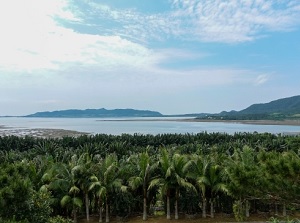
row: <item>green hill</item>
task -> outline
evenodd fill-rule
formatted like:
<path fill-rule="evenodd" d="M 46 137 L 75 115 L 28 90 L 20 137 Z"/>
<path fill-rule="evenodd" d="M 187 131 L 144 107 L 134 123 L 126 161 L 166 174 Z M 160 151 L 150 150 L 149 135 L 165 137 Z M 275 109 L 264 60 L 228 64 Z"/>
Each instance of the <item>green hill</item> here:
<path fill-rule="evenodd" d="M 245 109 L 240 111 L 239 114 L 268 114 L 279 113 L 289 115 L 296 114 L 300 113 L 300 96 L 292 96 L 294 97 L 285 98 L 272 101 L 268 103 L 260 104 L 254 104 Z"/>
<path fill-rule="evenodd" d="M 232 111 L 228 112 L 224 111 L 218 114 L 214 114 L 203 117 L 199 117 L 199 119 L 232 120 L 273 120 L 296 119 L 300 119 L 300 95 L 276 100 L 266 103 L 254 104 L 240 111 Z"/>
<path fill-rule="evenodd" d="M 161 117 L 162 115 L 161 113 L 154 111 L 145 110 L 125 109 L 117 109 L 109 110 L 102 108 L 100 109 L 88 109 L 84 110 L 72 109 L 67 110 L 51 111 L 39 112 L 25 116 L 26 117 L 49 117 L 58 118 L 56 117 L 65 118 L 105 118 L 126 117 Z"/>

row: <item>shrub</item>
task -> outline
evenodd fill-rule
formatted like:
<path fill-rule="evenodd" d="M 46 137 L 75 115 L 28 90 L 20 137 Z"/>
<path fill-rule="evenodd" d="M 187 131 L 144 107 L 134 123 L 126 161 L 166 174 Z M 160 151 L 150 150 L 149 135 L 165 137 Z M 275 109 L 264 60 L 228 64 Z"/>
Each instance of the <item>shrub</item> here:
<path fill-rule="evenodd" d="M 73 223 L 73 220 L 64 218 L 60 216 L 54 216 L 56 217 L 52 217 L 49 219 L 49 223 Z"/>

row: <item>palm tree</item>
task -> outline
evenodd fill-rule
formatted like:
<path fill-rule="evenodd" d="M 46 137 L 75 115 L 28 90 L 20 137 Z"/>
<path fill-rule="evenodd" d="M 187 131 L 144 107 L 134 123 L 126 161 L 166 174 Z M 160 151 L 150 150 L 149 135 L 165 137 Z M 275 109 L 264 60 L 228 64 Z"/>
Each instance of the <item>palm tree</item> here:
<path fill-rule="evenodd" d="M 211 218 L 214 218 L 214 201 L 215 197 L 218 192 L 223 192 L 228 193 L 228 189 L 226 184 L 224 183 L 223 179 L 221 166 L 220 166 L 217 164 L 210 163 L 207 176 L 208 182 L 207 182 L 211 192 L 210 201 L 210 212 Z"/>
<path fill-rule="evenodd" d="M 128 183 L 129 181 L 129 186 L 134 190 L 142 186 L 143 192 L 143 220 L 147 220 L 147 206 L 148 190 L 150 183 L 153 178 L 153 175 L 158 163 L 153 164 L 153 163 L 150 156 L 149 156 L 147 152 L 142 152 L 144 153 L 141 153 L 136 156 L 131 156 L 132 164 L 133 162 L 133 167 L 135 170 L 136 175 L 129 178 Z"/>
<path fill-rule="evenodd" d="M 77 162 L 77 164 L 73 169 L 73 170 L 76 175 L 77 181 L 80 187 L 80 188 L 84 194 L 85 199 L 86 219 L 88 221 L 90 220 L 89 215 L 89 193 L 91 181 L 91 177 L 93 174 L 93 164 L 90 156 L 89 153 L 83 153 L 79 158 Z"/>
<path fill-rule="evenodd" d="M 80 191 L 80 189 L 74 185 L 74 186 L 71 187 L 69 191 L 69 194 L 64 196 L 61 200 L 61 202 L 60 202 L 62 207 L 68 206 L 68 205 L 72 206 L 74 219 L 74 222 L 77 223 L 77 209 L 82 207 L 82 202 L 81 198 L 77 197 L 77 195 Z"/>
<path fill-rule="evenodd" d="M 249 217 L 249 206 L 248 200 L 255 196 L 260 189 L 261 185 L 261 171 L 259 169 L 256 155 L 257 155 L 253 149 L 245 145 L 242 149 L 235 149 L 234 154 L 226 161 L 225 174 L 227 181 L 227 186 L 229 194 L 236 199 L 237 212 L 241 221 L 244 217 Z"/>
<path fill-rule="evenodd" d="M 162 192 L 166 195 L 167 201 L 167 219 L 171 219 L 170 210 L 170 194 L 172 189 L 175 190 L 175 219 L 179 219 L 178 210 L 178 206 L 179 190 L 181 187 L 195 190 L 193 185 L 187 181 L 186 177 L 186 173 L 188 165 L 187 166 L 188 161 L 186 156 L 176 153 L 172 156 L 167 149 L 163 148 L 160 155 L 159 160 L 162 177 L 152 180 L 149 188 L 150 188 L 156 185 L 161 185 Z"/>
<path fill-rule="evenodd" d="M 122 181 L 119 177 L 118 170 L 118 160 L 116 156 L 117 155 L 111 154 L 106 156 L 106 157 L 102 162 L 98 163 L 98 173 L 91 178 L 95 182 L 90 185 L 90 190 L 97 186 L 97 195 L 100 199 L 101 201 L 103 197 L 105 200 L 106 223 L 110 221 L 109 206 L 110 201 L 109 199 L 111 194 L 119 190 L 125 191 L 126 187 L 122 185 Z M 101 222 L 102 220 L 102 213 L 101 215 L 100 213 L 99 221 Z M 100 211 L 101 214 L 101 210 Z"/>
<path fill-rule="evenodd" d="M 77 211 L 82 205 L 82 201 L 80 197 L 78 197 L 80 190 L 77 184 L 77 180 L 75 176 L 74 169 L 74 162 L 70 162 L 69 164 L 57 163 L 47 172 L 45 174 L 43 177 L 44 182 L 45 181 L 50 181 L 48 185 L 44 185 L 41 189 L 45 189 L 53 191 L 60 191 L 65 195 L 62 197 L 60 202 L 62 207 L 71 207 L 75 223 L 77 222 Z M 72 160 L 76 159 L 74 156 Z"/>
<path fill-rule="evenodd" d="M 200 155 L 195 155 L 197 154 L 193 155 L 189 163 L 189 168 L 190 172 L 188 173 L 188 177 L 194 179 L 196 187 L 200 190 L 201 197 L 202 203 L 202 218 L 206 218 L 207 201 L 206 194 L 207 188 L 209 184 L 208 173 L 209 166 L 209 162 L 206 156 Z"/>
<path fill-rule="evenodd" d="M 263 174 L 263 179 L 265 180 L 264 193 L 269 199 L 271 198 L 275 204 L 275 212 L 278 212 L 277 207 L 278 203 L 282 204 L 283 208 L 283 216 L 286 216 L 286 202 L 292 202 L 296 204 L 299 200 L 299 186 L 300 180 L 299 176 L 300 168 L 300 159 L 299 155 L 292 151 L 288 151 L 280 153 L 276 151 L 266 152 L 262 150 L 259 154 L 259 159 L 261 166 Z"/>
<path fill-rule="evenodd" d="M 102 184 L 101 179 L 100 179 L 95 175 L 91 177 L 91 182 L 89 190 L 94 190 L 97 197 L 98 197 L 99 211 L 99 222 L 103 222 L 102 211 L 102 206 L 105 193 L 105 187 L 102 186 Z"/>

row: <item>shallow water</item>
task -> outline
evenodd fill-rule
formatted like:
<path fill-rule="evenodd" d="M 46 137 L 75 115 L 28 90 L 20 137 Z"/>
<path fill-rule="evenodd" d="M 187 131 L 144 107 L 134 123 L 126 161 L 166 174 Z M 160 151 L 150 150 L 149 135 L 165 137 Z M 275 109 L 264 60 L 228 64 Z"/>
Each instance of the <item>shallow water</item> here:
<path fill-rule="evenodd" d="M 123 133 L 134 134 L 134 133 L 145 134 L 181 133 L 182 134 L 189 133 L 194 134 L 205 131 L 209 133 L 216 132 L 222 132 L 232 134 L 238 132 L 255 132 L 262 133 L 267 132 L 271 133 L 298 134 L 300 133 L 300 126 L 276 125 L 259 125 L 235 123 L 209 122 L 177 122 L 175 117 L 173 121 L 167 118 L 169 120 L 147 121 L 143 118 L 134 118 L 132 122 L 125 119 L 116 119 L 84 118 L 8 118 L 4 118 L 0 118 L 0 131 L 17 129 L 24 130 L 40 128 L 49 129 L 62 129 L 83 132 L 94 134 L 101 133 L 118 135 Z"/>

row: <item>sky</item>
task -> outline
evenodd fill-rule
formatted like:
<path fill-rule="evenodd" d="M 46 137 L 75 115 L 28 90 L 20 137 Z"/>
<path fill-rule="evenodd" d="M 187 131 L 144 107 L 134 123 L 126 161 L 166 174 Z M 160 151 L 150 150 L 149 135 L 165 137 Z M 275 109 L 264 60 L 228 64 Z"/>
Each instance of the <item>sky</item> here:
<path fill-rule="evenodd" d="M 71 0 L 10 0 L 0 2 L 0 115 L 25 115 L 37 112 L 71 109 L 104 108 L 108 109 L 129 108 L 158 111 L 164 114 L 198 113 L 205 112 L 214 113 L 233 110 L 241 110 L 255 103 L 263 103 L 300 94 L 300 0 L 294 0 Z"/>

